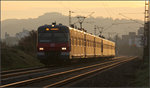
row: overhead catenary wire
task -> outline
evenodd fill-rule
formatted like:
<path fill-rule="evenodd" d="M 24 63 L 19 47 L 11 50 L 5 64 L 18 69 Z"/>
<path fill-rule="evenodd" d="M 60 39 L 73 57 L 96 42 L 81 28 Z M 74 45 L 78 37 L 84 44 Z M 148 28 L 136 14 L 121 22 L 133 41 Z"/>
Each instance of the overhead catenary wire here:
<path fill-rule="evenodd" d="M 121 13 L 118 14 L 126 18 L 127 18 L 132 21 L 134 21 L 134 22 L 139 24 L 144 25 L 144 24 L 132 19 L 126 16 Z"/>

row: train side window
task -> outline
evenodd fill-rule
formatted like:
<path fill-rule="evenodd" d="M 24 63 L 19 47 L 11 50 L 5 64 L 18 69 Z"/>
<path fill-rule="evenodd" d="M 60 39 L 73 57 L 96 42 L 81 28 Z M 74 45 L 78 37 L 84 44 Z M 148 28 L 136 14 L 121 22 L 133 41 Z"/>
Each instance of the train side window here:
<path fill-rule="evenodd" d="M 82 39 L 81 37 L 81 39 L 81 47 L 83 42 Z"/>
<path fill-rule="evenodd" d="M 86 46 L 88 46 L 88 41 L 86 39 Z"/>
<path fill-rule="evenodd" d="M 98 47 L 98 41 L 96 44 L 96 47 Z"/>
<path fill-rule="evenodd" d="M 91 40 L 90 42 L 90 48 L 91 46 Z"/>
<path fill-rule="evenodd" d="M 81 42 L 82 46 L 84 45 L 83 41 L 84 43 L 83 39 L 81 39 L 82 43 Z"/>
<path fill-rule="evenodd" d="M 97 47 L 97 41 L 95 46 Z"/>
<path fill-rule="evenodd" d="M 84 42 L 82 38 L 82 45 L 82 47 L 84 43 L 83 42 Z"/>
<path fill-rule="evenodd" d="M 78 38 L 78 44 L 80 47 L 80 38 Z"/>
<path fill-rule="evenodd" d="M 82 43 L 81 37 L 80 40 L 80 47 Z"/>
<path fill-rule="evenodd" d="M 73 36 L 72 38 L 72 45 L 74 45 L 73 42 L 74 44 Z"/>
<path fill-rule="evenodd" d="M 78 41 L 77 45 L 79 45 L 79 38 L 77 39 Z"/>
<path fill-rule="evenodd" d="M 76 45 L 76 38 L 74 38 L 74 45 Z"/>
<path fill-rule="evenodd" d="M 82 37 L 81 39 L 81 47 L 82 45 Z"/>
<path fill-rule="evenodd" d="M 72 37 L 72 43 L 74 46 L 74 37 Z"/>
<path fill-rule="evenodd" d="M 81 44 L 81 39 L 79 37 L 79 47 Z"/>
<path fill-rule="evenodd" d="M 74 36 L 74 47 L 76 44 L 76 40 Z"/>
<path fill-rule="evenodd" d="M 86 46 L 88 46 L 88 41 L 86 39 Z"/>
<path fill-rule="evenodd" d="M 78 44 L 78 39 L 76 37 L 76 47 Z"/>
<path fill-rule="evenodd" d="M 83 46 L 85 46 L 85 39 L 83 39 Z"/>
<path fill-rule="evenodd" d="M 96 43 L 96 48 L 97 46 L 97 41 Z"/>
<path fill-rule="evenodd" d="M 89 48 L 89 40 L 87 40 L 87 45 Z"/>
<path fill-rule="evenodd" d="M 76 38 L 76 47 L 78 44 L 78 38 Z"/>
<path fill-rule="evenodd" d="M 72 43 L 74 46 L 74 38 L 72 36 Z"/>
<path fill-rule="evenodd" d="M 84 46 L 87 46 L 87 42 L 85 38 L 84 42 Z"/>
<path fill-rule="evenodd" d="M 78 38 L 76 38 L 76 47 L 78 44 Z"/>
<path fill-rule="evenodd" d="M 83 46 L 85 46 L 85 39 L 83 39 Z"/>
<path fill-rule="evenodd" d="M 71 38 L 71 46 L 72 44 L 72 36 Z"/>
<path fill-rule="evenodd" d="M 80 39 L 78 37 L 78 45 L 80 45 Z"/>
<path fill-rule="evenodd" d="M 105 49 L 105 44 L 103 44 L 103 48 Z"/>

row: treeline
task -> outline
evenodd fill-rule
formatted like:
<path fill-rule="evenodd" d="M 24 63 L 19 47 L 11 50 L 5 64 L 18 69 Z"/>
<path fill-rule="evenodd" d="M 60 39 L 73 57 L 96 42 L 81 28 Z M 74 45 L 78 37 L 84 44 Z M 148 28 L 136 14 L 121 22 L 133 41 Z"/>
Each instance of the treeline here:
<path fill-rule="evenodd" d="M 32 56 L 36 56 L 36 52 L 37 48 L 36 49 L 37 37 L 37 31 L 33 30 L 29 32 L 29 35 L 19 40 L 19 41 L 18 45 L 14 46 L 14 48 L 17 48 Z"/>
<path fill-rule="evenodd" d="M 37 43 L 36 45 L 37 41 L 37 31 L 33 30 L 29 32 L 29 35 L 24 37 L 19 40 L 17 45 L 10 46 L 8 45 L 7 44 L 5 41 L 0 41 L 1 42 L 1 46 L 2 50 L 3 48 L 7 49 L 5 48 L 10 49 L 8 48 L 18 49 L 26 53 L 27 54 L 28 54 L 35 57 L 36 56 L 37 48 L 36 47 Z"/>

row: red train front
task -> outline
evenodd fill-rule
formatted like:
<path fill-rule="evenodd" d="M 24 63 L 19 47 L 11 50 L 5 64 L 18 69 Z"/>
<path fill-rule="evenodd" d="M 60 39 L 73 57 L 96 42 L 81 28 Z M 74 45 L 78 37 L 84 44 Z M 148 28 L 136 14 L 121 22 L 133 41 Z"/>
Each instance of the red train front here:
<path fill-rule="evenodd" d="M 42 63 L 47 64 L 51 63 L 60 62 L 69 61 L 70 44 L 69 29 L 67 26 L 64 26 L 60 24 L 61 25 L 56 25 L 54 22 L 52 25 L 48 25 L 40 26 L 38 29 L 38 39 L 37 48 L 38 52 L 37 54 L 38 58 Z"/>

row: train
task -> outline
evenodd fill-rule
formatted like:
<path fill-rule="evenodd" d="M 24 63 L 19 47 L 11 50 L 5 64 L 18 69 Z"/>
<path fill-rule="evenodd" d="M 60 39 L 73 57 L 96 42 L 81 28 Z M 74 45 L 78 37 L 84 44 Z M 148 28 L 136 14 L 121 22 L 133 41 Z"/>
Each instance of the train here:
<path fill-rule="evenodd" d="M 101 37 L 93 35 L 81 29 L 77 29 L 73 27 L 69 27 L 61 24 L 52 23 L 54 24 L 48 25 L 44 25 L 39 27 L 37 31 L 37 56 L 38 58 L 43 64 L 48 65 L 50 64 L 59 62 L 60 63 L 70 62 L 71 60 L 80 59 L 80 60 L 84 59 L 95 58 L 114 57 L 115 55 L 115 42 L 110 41 Z"/>

